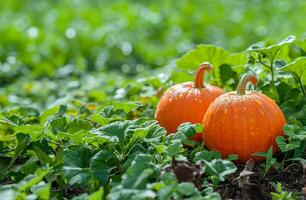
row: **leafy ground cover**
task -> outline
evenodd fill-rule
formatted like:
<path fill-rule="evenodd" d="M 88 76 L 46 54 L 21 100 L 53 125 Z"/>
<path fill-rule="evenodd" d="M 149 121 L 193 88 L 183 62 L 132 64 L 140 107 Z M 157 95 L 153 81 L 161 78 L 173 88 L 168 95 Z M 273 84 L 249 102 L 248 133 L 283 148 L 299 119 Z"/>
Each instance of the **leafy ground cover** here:
<path fill-rule="evenodd" d="M 0 194 L 8 199 L 22 198 L 33 199 L 65 198 L 84 199 L 156 199 L 219 199 L 223 198 L 282 199 L 301 199 L 305 180 L 305 150 L 306 144 L 305 115 L 305 82 L 304 73 L 306 62 L 304 41 L 296 40 L 294 36 L 290 36 L 284 40 L 270 46 L 253 45 L 247 51 L 240 53 L 233 53 L 211 45 L 200 45 L 183 56 L 174 64 L 159 70 L 152 71 L 153 75 L 134 79 L 120 79 L 114 74 L 94 74 L 81 78 L 80 81 L 65 79 L 61 81 L 40 80 L 31 82 L 19 97 L 8 96 L 1 102 L 23 99 L 24 103 L 48 96 L 49 108 L 39 109 L 34 106 L 21 106 L 4 109 L 1 113 L 1 185 Z M 154 119 L 155 108 L 160 96 L 164 90 L 174 83 L 190 79 L 191 73 L 204 58 L 214 64 L 214 72 L 208 81 L 230 90 L 236 87 L 241 72 L 250 71 L 259 75 L 261 81 L 257 89 L 275 99 L 287 117 L 288 124 L 284 127 L 286 137 L 275 138 L 281 151 L 272 157 L 272 151 L 257 153 L 266 158 L 266 162 L 255 164 L 250 161 L 246 163 L 236 163 L 237 156 L 233 155 L 223 159 L 218 152 L 210 151 L 197 142 L 187 139 L 202 130 L 202 126 L 186 123 L 181 125 L 176 134 L 166 136 L 164 128 L 160 127 Z M 4 88 L 4 92 L 10 93 L 12 88 L 21 87 L 22 79 Z M 70 92 L 62 98 L 57 98 L 68 90 Z M 89 84 L 82 85 L 83 80 Z M 43 95 L 38 97 L 32 94 Z"/>
<path fill-rule="evenodd" d="M 184 1 L 180 1 L 174 6 L 186 8 L 183 13 L 173 8 L 172 14 L 179 18 L 168 18 L 168 11 L 158 12 L 160 5 L 123 2 L 107 2 L 109 14 L 99 15 L 97 10 L 102 9 L 102 4 L 90 4 L 85 1 L 73 1 L 74 8 L 67 0 L 61 3 L 48 1 L 19 3 L 15 1 L 1 2 L 0 51 L 0 199 L 184 199 L 303 199 L 306 193 L 306 166 L 305 159 L 306 137 L 306 71 L 306 41 L 303 36 L 280 38 L 279 32 L 287 36 L 290 32 L 281 31 L 278 21 L 265 14 L 258 16 L 256 6 L 241 3 L 231 18 L 242 20 L 227 26 L 228 21 L 211 11 L 219 10 L 218 15 L 228 16 L 229 12 L 225 7 L 236 8 L 236 4 L 228 4 L 221 1 L 205 8 L 210 17 L 201 22 L 203 11 L 195 4 L 185 5 Z M 204 145 L 188 139 L 204 128 L 200 125 L 187 123 L 181 125 L 175 134 L 167 135 L 154 119 L 155 108 L 163 92 L 173 84 L 192 80 L 198 64 L 206 60 L 214 65 L 214 70 L 205 77 L 207 82 L 223 87 L 227 91 L 235 90 L 241 74 L 248 72 L 258 75 L 260 82 L 256 89 L 274 99 L 286 116 L 287 123 L 284 127 L 285 137 L 275 138 L 280 151 L 274 156 L 271 151 L 257 153 L 267 159 L 261 163 L 238 163 L 236 154 L 223 159 L 218 152 L 208 150 Z M 271 28 L 281 41 L 265 39 L 267 30 L 250 28 L 245 21 L 261 22 L 271 20 Z M 305 3 L 288 4 L 284 1 L 263 1 L 263 6 L 272 6 L 284 13 L 290 12 L 290 8 L 305 9 Z M 284 22 L 284 26 L 303 31 L 303 19 L 295 12 L 289 17 L 297 23 Z M 193 29 L 196 25 L 207 28 L 207 41 L 202 39 L 202 30 Z M 238 39 L 232 39 L 241 28 L 251 31 L 246 36 L 240 35 Z M 190 13 L 200 13 L 192 20 L 187 20 Z M 224 28 L 225 33 L 214 27 L 217 22 Z M 106 22 L 99 30 L 100 16 Z M 182 29 L 177 36 L 173 24 Z M 225 47 L 229 50 L 213 45 L 201 44 L 209 42 Z M 248 13 L 242 11 L 251 8 L 256 10 Z M 169 8 L 173 5 L 165 3 L 164 8 Z M 77 18 L 72 17 L 72 10 L 76 12 Z M 143 25 L 149 28 L 142 32 Z M 156 23 L 162 19 L 165 23 Z M 236 16 L 243 13 L 243 17 Z"/>

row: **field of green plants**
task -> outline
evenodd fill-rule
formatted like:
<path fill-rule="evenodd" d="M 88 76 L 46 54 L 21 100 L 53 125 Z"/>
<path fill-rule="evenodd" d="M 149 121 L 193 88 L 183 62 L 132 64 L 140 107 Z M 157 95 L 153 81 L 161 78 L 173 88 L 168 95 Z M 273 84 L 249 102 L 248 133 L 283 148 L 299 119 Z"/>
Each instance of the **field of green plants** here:
<path fill-rule="evenodd" d="M 34 1 L 2 0 L 0 4 L 0 200 L 42 199 L 109 200 L 185 199 L 194 200 L 246 199 L 298 200 L 306 198 L 306 35 L 305 23 L 306 1 L 265 0 L 236 1 L 216 0 L 125 1 L 91 0 L 58 0 Z M 201 143 L 190 139 L 195 134 L 203 131 L 203 124 L 182 123 L 174 134 L 169 134 L 155 119 L 156 107 L 161 97 L 168 88 L 176 84 L 193 80 L 198 67 L 201 62 L 210 62 L 214 69 L 205 75 L 205 82 L 223 88 L 226 92 L 235 91 L 242 75 L 248 73 L 257 75 L 259 82 L 256 87 L 251 86 L 247 88 L 264 94 L 273 99 L 285 115 L 287 123 L 283 128 L 284 135 L 275 138 L 279 150 L 274 155 L 271 148 L 265 152 L 257 152 L 255 155 L 266 158 L 261 162 L 239 162 L 239 157 L 235 153 L 223 158 L 219 152 L 208 149 L 205 145 L 205 138 Z"/>

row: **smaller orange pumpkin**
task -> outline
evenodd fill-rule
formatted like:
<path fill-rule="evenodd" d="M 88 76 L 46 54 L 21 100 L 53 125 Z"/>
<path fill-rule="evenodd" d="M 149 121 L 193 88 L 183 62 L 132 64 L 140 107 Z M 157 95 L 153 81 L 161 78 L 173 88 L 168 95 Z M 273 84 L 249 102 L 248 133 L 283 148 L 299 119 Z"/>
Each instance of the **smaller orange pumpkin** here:
<path fill-rule="evenodd" d="M 274 139 L 278 136 L 283 135 L 283 127 L 286 122 L 286 120 L 282 112 L 273 100 L 261 93 L 253 91 L 245 93 L 246 83 L 258 84 L 258 80 L 255 75 L 245 74 L 240 81 L 237 88 L 237 92 L 232 92 L 226 93 L 218 97 L 209 107 L 203 119 L 204 128 L 203 133 L 205 144 L 208 148 L 220 152 L 224 158 L 231 154 L 235 154 L 239 156 L 239 161 L 246 161 L 251 158 L 254 158 L 253 154 L 257 152 L 266 152 L 272 144 L 274 152 L 278 149 Z M 260 160 L 264 158 L 255 157 L 255 159 Z"/>
<path fill-rule="evenodd" d="M 159 124 L 166 129 L 168 133 L 172 133 L 176 131 L 179 125 L 186 122 L 196 123 L 200 123 L 208 107 L 213 100 L 218 96 L 224 93 L 224 90 L 216 86 L 208 85 L 203 85 L 203 77 L 206 70 L 212 70 L 212 65 L 206 62 L 200 65 L 196 73 L 194 83 L 190 82 L 187 82 L 175 85 L 171 87 L 164 93 L 159 102 L 156 110 L 155 117 Z M 201 133 L 198 133 L 190 139 L 201 141 L 202 139 Z"/>

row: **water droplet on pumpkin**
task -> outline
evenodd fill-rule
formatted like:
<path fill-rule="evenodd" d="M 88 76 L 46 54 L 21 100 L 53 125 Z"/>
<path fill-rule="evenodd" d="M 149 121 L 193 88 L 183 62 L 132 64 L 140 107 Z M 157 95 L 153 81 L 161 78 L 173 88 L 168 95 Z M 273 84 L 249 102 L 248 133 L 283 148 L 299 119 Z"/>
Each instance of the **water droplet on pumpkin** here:
<path fill-rule="evenodd" d="M 243 111 L 246 111 L 247 110 L 246 107 L 243 107 Z"/>
<path fill-rule="evenodd" d="M 262 102 L 258 100 L 256 100 L 256 102 L 258 105 L 262 105 Z"/>
<path fill-rule="evenodd" d="M 259 112 L 261 115 L 265 115 L 263 111 L 261 110 L 259 110 Z"/>
<path fill-rule="evenodd" d="M 224 114 L 227 114 L 228 113 L 228 109 L 225 109 L 224 112 Z"/>

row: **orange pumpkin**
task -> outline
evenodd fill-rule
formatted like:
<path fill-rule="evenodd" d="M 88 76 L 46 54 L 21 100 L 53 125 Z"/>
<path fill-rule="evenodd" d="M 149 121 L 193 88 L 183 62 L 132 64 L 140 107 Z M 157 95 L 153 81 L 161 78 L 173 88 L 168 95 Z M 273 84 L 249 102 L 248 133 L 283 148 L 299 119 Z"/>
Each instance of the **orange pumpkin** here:
<path fill-rule="evenodd" d="M 185 122 L 197 123 L 201 123 L 201 122 L 206 111 L 211 102 L 218 96 L 224 93 L 223 89 L 216 86 L 209 85 L 203 84 L 203 78 L 205 70 L 211 70 L 212 66 L 206 62 L 200 65 L 196 73 L 194 83 L 191 82 L 187 82 L 175 85 L 171 87 L 164 93 L 159 102 L 156 110 L 155 117 L 159 124 L 166 129 L 168 133 L 172 133 L 176 131 L 179 125 Z M 202 139 L 201 133 L 198 133 L 190 139 L 201 141 Z"/>
<path fill-rule="evenodd" d="M 274 152 L 278 149 L 274 139 L 278 136 L 283 135 L 283 127 L 286 122 L 286 120 L 282 112 L 273 100 L 261 93 L 253 91 L 246 92 L 246 84 L 250 82 L 255 85 L 259 82 L 255 75 L 245 74 L 240 81 L 237 88 L 237 92 L 232 92 L 226 93 L 218 97 L 209 107 L 203 119 L 202 123 L 204 124 L 203 137 L 206 146 L 210 149 L 220 152 L 224 158 L 231 154 L 237 154 L 240 161 L 246 161 L 251 158 L 258 160 L 264 159 L 251 155 L 257 152 L 266 152 L 272 144 Z"/>

